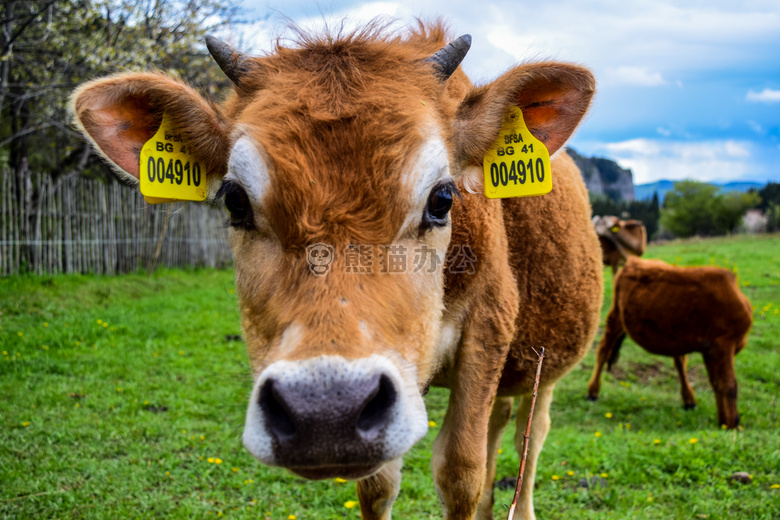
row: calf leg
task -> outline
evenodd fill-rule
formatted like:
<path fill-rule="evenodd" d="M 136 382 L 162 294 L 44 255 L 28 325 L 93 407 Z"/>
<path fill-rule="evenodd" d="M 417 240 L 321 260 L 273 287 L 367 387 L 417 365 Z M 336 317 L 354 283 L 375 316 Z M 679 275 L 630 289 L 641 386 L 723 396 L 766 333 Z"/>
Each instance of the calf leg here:
<path fill-rule="evenodd" d="M 513 397 L 500 397 L 495 400 L 489 421 L 488 428 L 487 461 L 485 482 L 479 504 L 476 518 L 480 520 L 491 520 L 493 517 L 493 506 L 494 502 L 493 493 L 493 488 L 496 472 L 496 466 L 498 451 L 504 431 L 511 417 L 513 401 Z"/>
<path fill-rule="evenodd" d="M 390 520 L 392 506 L 399 492 L 401 479 L 402 458 L 400 457 L 384 464 L 378 472 L 371 476 L 358 481 L 356 487 L 361 510 L 362 520 Z"/>
<path fill-rule="evenodd" d="M 717 342 L 714 349 L 704 353 L 704 359 L 710 381 L 716 397 L 719 424 L 724 425 L 728 428 L 736 428 L 740 422 L 736 404 L 737 398 L 737 383 L 734 368 L 734 345 L 723 346 L 722 342 Z"/>
<path fill-rule="evenodd" d="M 539 388 L 532 421 L 525 470 L 516 513 L 519 520 L 535 520 L 533 501 L 533 489 L 538 458 L 543 446 L 551 424 L 549 412 L 553 396 L 554 384 L 541 388 Z M 526 427 L 532 399 L 532 395 L 527 395 L 520 398 L 520 404 L 517 412 L 516 423 L 515 445 L 521 459 L 524 440 L 524 432 Z"/>
<path fill-rule="evenodd" d="M 618 310 L 614 301 L 606 320 L 605 328 L 596 353 L 596 360 L 593 373 L 588 386 L 588 400 L 594 401 L 598 399 L 598 395 L 600 390 L 600 380 L 604 364 L 615 357 L 626 335 L 621 323 Z"/>
<path fill-rule="evenodd" d="M 445 520 L 471 520 L 475 515 L 484 483 L 487 464 L 487 439 L 489 419 L 508 345 L 496 346 L 472 343 L 461 348 L 454 372 L 455 376 L 450 393 L 448 408 L 440 431 L 433 445 L 432 469 L 435 485 L 442 502 Z"/>
<path fill-rule="evenodd" d="M 696 404 L 695 395 L 687 376 L 687 363 L 688 359 L 686 354 L 681 356 L 675 356 L 674 361 L 679 377 L 681 385 L 681 392 L 685 410 L 686 409 L 695 409 L 697 405 Z"/>

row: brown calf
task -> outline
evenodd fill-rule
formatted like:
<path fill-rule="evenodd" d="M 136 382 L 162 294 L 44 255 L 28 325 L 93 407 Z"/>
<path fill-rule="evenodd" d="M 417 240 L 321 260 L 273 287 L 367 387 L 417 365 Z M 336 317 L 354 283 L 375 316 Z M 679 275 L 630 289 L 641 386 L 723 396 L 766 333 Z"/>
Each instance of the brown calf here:
<path fill-rule="evenodd" d="M 646 228 L 642 222 L 637 220 L 622 220 L 615 216 L 594 216 L 592 220 L 602 249 L 603 262 L 605 266 L 610 266 L 614 276 L 620 265 L 625 263 L 629 256 L 642 256 L 646 248 L 647 242 Z"/>
<path fill-rule="evenodd" d="M 561 148 L 586 112 L 595 88 L 589 71 L 569 64 L 546 62 L 515 67 L 491 83 L 475 89 L 458 67 L 471 41 L 464 36 L 447 46 L 441 26 L 421 27 L 405 38 L 386 37 L 372 26 L 350 35 L 301 36 L 296 48 L 279 48 L 265 57 L 248 57 L 214 39 L 208 41 L 211 53 L 235 85 L 235 93 L 223 106 L 213 104 L 176 79 L 157 73 L 122 74 L 87 83 L 74 94 L 74 110 L 83 131 L 125 179 L 138 182 L 140 148 L 156 131 L 163 115 L 208 168 L 211 197 L 217 188 L 230 214 L 230 230 L 243 331 L 254 374 L 243 444 L 257 459 L 312 479 L 344 477 L 356 480 L 363 519 L 388 519 L 400 485 L 402 456 L 429 428 L 422 396 L 430 383 L 451 389 L 449 407 L 435 443 L 432 467 L 447 519 L 490 518 L 497 446 L 511 413 L 512 396 L 522 396 L 518 417 L 526 418 L 536 359 L 533 349 L 547 349 L 523 493 L 522 518 L 534 518 L 531 495 L 536 461 L 549 428 L 549 409 L 554 383 L 583 357 L 596 330 L 601 297 L 601 272 L 597 238 L 590 223 L 587 193 L 574 162 L 562 152 L 552 160 L 553 192 L 540 198 L 491 200 L 466 188 L 480 183 L 482 158 L 498 135 L 503 116 L 512 105 L 521 107 L 528 129 L 554 153 Z"/>
<path fill-rule="evenodd" d="M 752 324 L 752 306 L 739 288 L 734 273 L 725 269 L 714 267 L 676 267 L 657 260 L 643 260 L 632 256 L 616 278 L 613 302 L 606 321 L 605 331 L 598 347 L 596 364 L 588 388 L 588 399 L 596 400 L 599 393 L 601 372 L 606 362 L 610 368 L 617 359 L 620 347 L 626 335 L 650 353 L 673 357 L 681 382 L 682 398 L 686 409 L 696 407 L 694 394 L 687 377 L 687 355 L 693 352 L 701 352 L 716 396 L 719 423 L 735 429 L 739 422 L 736 403 L 737 385 L 734 369 L 734 356 L 746 345 L 748 332 Z"/>

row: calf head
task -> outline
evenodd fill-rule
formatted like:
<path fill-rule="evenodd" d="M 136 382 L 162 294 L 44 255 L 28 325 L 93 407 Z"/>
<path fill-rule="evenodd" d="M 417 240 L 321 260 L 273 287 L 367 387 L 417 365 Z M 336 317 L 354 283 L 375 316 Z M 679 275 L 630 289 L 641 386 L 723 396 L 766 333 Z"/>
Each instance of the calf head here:
<path fill-rule="evenodd" d="M 598 236 L 602 239 L 613 245 L 620 253 L 623 257 L 627 257 L 631 255 L 640 256 L 644 253 L 647 243 L 647 236 L 645 226 L 641 221 L 635 220 L 622 220 L 616 216 L 594 216 L 592 220 L 595 229 Z"/>
<path fill-rule="evenodd" d="M 589 71 L 572 65 L 545 63 L 517 67 L 486 86 L 474 89 L 457 67 L 471 41 L 465 36 L 442 49 L 441 30 L 403 40 L 381 37 L 369 30 L 338 38 L 304 38 L 297 48 L 279 48 L 265 57 L 248 57 L 213 39 L 208 41 L 211 53 L 236 86 L 234 94 L 222 105 L 212 104 L 178 80 L 161 74 L 123 74 L 87 83 L 74 94 L 73 108 L 82 130 L 124 178 L 137 183 L 139 150 L 160 125 L 162 114 L 190 142 L 197 157 L 209 166 L 210 197 L 223 200 L 228 212 L 242 325 L 254 376 L 244 434 L 244 445 L 263 463 L 282 466 L 308 478 L 363 478 L 406 451 L 428 431 L 422 393 L 438 364 L 435 354 L 444 304 L 443 263 L 451 235 L 450 207 L 457 199 L 456 181 L 478 164 L 498 134 L 504 112 L 513 104 L 522 107 L 528 128 L 554 153 L 567 139 L 587 109 L 595 86 Z"/>

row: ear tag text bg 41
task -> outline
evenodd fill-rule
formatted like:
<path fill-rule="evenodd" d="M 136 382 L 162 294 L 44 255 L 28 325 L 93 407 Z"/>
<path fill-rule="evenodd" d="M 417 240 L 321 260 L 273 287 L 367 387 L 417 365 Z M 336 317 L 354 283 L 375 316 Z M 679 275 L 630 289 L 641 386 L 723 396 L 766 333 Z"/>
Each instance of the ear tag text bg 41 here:
<path fill-rule="evenodd" d="M 552 183 L 549 153 L 544 144 L 531 134 L 524 121 L 521 109 L 513 105 L 503 117 L 502 126 L 497 139 L 491 148 L 486 152 L 483 161 L 485 195 L 489 198 L 503 198 L 543 195 L 552 191 Z"/>
<path fill-rule="evenodd" d="M 140 154 L 140 189 L 146 201 L 152 204 L 182 200 L 203 201 L 207 196 L 207 172 L 204 165 L 197 161 L 191 152 L 190 146 L 183 137 L 181 132 L 177 132 L 172 129 L 166 115 L 164 115 L 160 126 L 155 135 L 144 144 Z"/>

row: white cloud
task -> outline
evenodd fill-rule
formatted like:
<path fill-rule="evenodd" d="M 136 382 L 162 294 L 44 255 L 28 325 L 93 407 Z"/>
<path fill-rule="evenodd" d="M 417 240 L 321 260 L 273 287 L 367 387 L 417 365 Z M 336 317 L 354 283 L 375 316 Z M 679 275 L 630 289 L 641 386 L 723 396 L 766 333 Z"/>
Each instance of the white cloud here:
<path fill-rule="evenodd" d="M 606 79 L 609 83 L 626 85 L 647 87 L 662 86 L 667 84 L 660 72 L 653 72 L 644 67 L 621 67 L 608 70 Z"/>
<path fill-rule="evenodd" d="M 752 90 L 749 90 L 746 96 L 746 100 L 750 102 L 754 102 L 771 103 L 780 102 L 780 90 L 775 90 L 767 88 L 760 92 L 756 92 Z"/>
<path fill-rule="evenodd" d="M 736 65 L 744 66 L 747 59 L 762 63 L 770 58 L 754 52 L 747 58 L 745 52 L 754 48 L 770 49 L 780 31 L 777 0 L 753 0 L 747 5 L 724 0 L 685 3 L 674 0 L 660 0 L 652 2 L 626 2 L 622 0 L 596 0 L 589 2 L 574 0 L 555 0 L 534 5 L 533 9 L 519 8 L 516 0 L 451 0 L 445 7 L 440 0 L 398 0 L 360 2 L 355 0 L 332 0 L 328 2 L 305 2 L 299 0 L 243 0 L 244 5 L 265 14 L 272 8 L 283 14 L 288 12 L 306 13 L 296 18 L 296 22 L 321 28 L 323 18 L 329 23 L 347 16 L 352 21 L 362 21 L 377 15 L 390 15 L 408 23 L 418 16 L 428 20 L 441 15 L 458 34 L 469 32 L 474 38 L 474 45 L 464 66 L 478 81 L 493 78 L 515 62 L 536 58 L 552 58 L 578 62 L 592 68 L 600 80 L 613 74 L 625 84 L 651 86 L 673 83 L 681 87 L 680 78 L 691 77 L 688 73 L 700 69 L 708 70 Z"/>
<path fill-rule="evenodd" d="M 751 146 L 748 142 L 732 140 L 693 142 L 672 141 L 652 139 L 632 139 L 626 141 L 596 145 L 592 151 L 604 154 L 615 159 L 624 167 L 633 169 L 635 183 L 641 184 L 662 179 L 676 180 L 685 179 L 693 179 L 705 181 L 740 178 L 747 176 L 756 169 L 752 161 Z"/>

